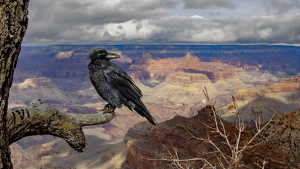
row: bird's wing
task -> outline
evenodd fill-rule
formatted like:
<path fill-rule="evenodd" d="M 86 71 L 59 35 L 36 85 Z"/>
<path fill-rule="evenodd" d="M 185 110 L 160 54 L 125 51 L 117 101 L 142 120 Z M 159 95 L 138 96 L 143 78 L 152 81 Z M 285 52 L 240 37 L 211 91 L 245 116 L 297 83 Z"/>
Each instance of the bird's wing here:
<path fill-rule="evenodd" d="M 113 88 L 117 89 L 122 96 L 128 101 L 132 102 L 136 105 L 133 109 L 137 111 L 136 112 L 142 116 L 147 118 L 151 123 L 155 125 L 154 119 L 151 115 L 149 111 L 146 107 L 141 100 L 142 94 L 140 90 L 134 83 L 130 76 L 122 69 L 118 66 L 114 64 L 111 65 L 113 66 L 109 66 L 108 69 L 104 70 L 104 73 L 106 77 L 107 82 L 113 86 Z M 127 106 L 131 111 L 132 109 L 128 105 Z"/>
<path fill-rule="evenodd" d="M 122 102 L 118 96 L 119 95 L 117 89 L 114 89 L 106 80 L 102 79 L 100 74 L 102 74 L 101 72 L 97 72 L 95 73 L 90 73 L 90 77 L 91 81 L 97 92 L 101 97 L 103 99 L 115 107 L 119 107 L 120 108 L 122 104 Z"/>
<path fill-rule="evenodd" d="M 107 72 L 104 73 L 108 81 L 119 90 L 120 94 L 124 97 L 129 100 L 140 98 L 142 97 L 142 93 L 140 89 L 136 86 L 131 78 L 123 69 L 116 65 L 112 63 L 106 70 Z"/>

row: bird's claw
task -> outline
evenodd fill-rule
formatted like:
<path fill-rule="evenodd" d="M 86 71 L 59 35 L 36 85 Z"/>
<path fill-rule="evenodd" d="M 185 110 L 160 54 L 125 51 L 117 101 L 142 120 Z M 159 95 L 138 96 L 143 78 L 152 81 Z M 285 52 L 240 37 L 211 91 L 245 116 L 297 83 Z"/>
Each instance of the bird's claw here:
<path fill-rule="evenodd" d="M 100 111 L 103 111 L 105 115 L 107 113 L 112 113 L 113 114 L 113 118 L 117 117 L 116 116 L 114 111 L 115 109 L 112 105 L 108 104 L 104 105 L 106 106 Z"/>
<path fill-rule="evenodd" d="M 104 108 L 105 109 L 110 112 L 114 112 L 115 108 L 115 107 L 110 104 L 106 104 Z"/>

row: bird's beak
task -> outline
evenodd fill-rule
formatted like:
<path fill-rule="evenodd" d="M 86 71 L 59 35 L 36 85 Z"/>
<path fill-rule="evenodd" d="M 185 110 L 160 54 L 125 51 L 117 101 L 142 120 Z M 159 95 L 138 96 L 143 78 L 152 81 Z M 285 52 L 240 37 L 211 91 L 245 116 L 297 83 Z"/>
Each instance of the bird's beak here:
<path fill-rule="evenodd" d="M 109 59 L 115 59 L 120 58 L 120 56 L 116 54 L 112 53 L 108 53 L 108 55 L 106 55 L 106 58 Z"/>

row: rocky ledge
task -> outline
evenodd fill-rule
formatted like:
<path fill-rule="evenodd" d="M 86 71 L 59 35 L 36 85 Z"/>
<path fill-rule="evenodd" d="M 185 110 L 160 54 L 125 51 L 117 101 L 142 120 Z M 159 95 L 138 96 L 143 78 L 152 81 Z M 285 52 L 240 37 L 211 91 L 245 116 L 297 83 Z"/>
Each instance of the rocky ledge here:
<path fill-rule="evenodd" d="M 168 168 L 170 163 L 157 160 L 145 160 L 148 159 L 160 159 L 163 157 L 169 157 L 168 153 L 159 142 L 156 137 L 172 152 L 173 152 L 170 142 L 176 148 L 180 159 L 184 159 L 198 157 L 204 157 L 210 160 L 215 160 L 214 156 L 204 155 L 199 155 L 199 151 L 203 150 L 208 152 L 213 150 L 208 144 L 195 139 L 191 139 L 188 133 L 181 125 L 185 126 L 192 134 L 198 137 L 206 137 L 208 133 L 213 142 L 225 153 L 230 153 L 229 149 L 221 143 L 223 139 L 216 135 L 212 136 L 207 129 L 201 122 L 203 122 L 209 125 L 213 124 L 213 120 L 207 115 L 213 111 L 209 105 L 200 110 L 196 116 L 189 118 L 179 116 L 175 116 L 173 119 L 160 123 L 156 126 L 151 125 L 146 122 L 142 122 L 137 124 L 128 130 L 124 140 L 127 144 L 127 154 L 125 162 L 122 165 L 122 169 L 141 169 Z M 298 156 L 300 144 L 299 140 L 300 126 L 299 128 L 300 113 L 300 109 L 292 113 L 284 115 L 280 114 L 276 115 L 274 119 L 261 135 L 257 138 L 256 142 L 263 141 L 260 145 L 245 151 L 240 162 L 248 168 L 257 168 L 256 163 L 260 164 L 264 159 L 267 161 L 266 168 L 298 168 L 300 165 Z M 232 137 L 235 129 L 235 126 L 224 121 L 225 127 Z M 254 134 L 255 128 L 248 128 L 246 132 L 243 133 L 244 138 L 248 137 Z M 203 165 L 199 160 L 192 164 L 194 168 L 198 168 Z"/>

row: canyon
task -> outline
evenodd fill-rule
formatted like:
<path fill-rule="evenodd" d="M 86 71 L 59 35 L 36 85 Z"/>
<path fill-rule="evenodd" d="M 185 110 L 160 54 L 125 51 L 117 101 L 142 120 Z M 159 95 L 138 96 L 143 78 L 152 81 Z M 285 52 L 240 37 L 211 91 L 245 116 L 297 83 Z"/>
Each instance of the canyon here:
<path fill-rule="evenodd" d="M 128 72 L 143 93 L 143 101 L 154 117 L 159 122 L 198 116 L 198 111 L 207 105 L 214 104 L 218 112 L 222 112 L 222 117 L 229 122 L 235 122 L 235 118 L 228 110 L 228 106 L 232 104 L 232 94 L 236 99 L 236 103 L 242 118 L 249 118 L 249 112 L 263 111 L 263 117 L 266 122 L 274 113 L 274 106 L 279 107 L 278 112 L 284 114 L 293 112 L 300 108 L 299 104 L 300 92 L 299 86 L 300 82 L 300 66 L 299 47 L 279 46 L 245 46 L 207 45 L 141 46 L 121 45 L 119 46 L 53 46 L 37 48 L 26 48 L 22 49 L 14 76 L 14 80 L 10 92 L 9 107 L 23 106 L 33 99 L 39 98 L 62 112 L 71 113 L 94 113 L 103 108 L 106 103 L 98 96 L 89 80 L 87 66 L 89 62 L 88 54 L 94 47 L 105 47 L 108 51 L 119 54 L 122 58 L 112 61 Z M 74 156 L 75 152 L 62 155 L 64 150 L 60 145 L 63 140 L 58 140 L 54 137 L 44 136 L 37 136 L 23 139 L 12 145 L 12 152 L 13 158 L 20 168 L 30 166 L 37 168 L 44 167 L 54 168 L 58 166 L 62 168 L 75 167 L 75 164 L 69 166 L 56 163 L 50 160 L 45 160 L 44 156 L 49 156 L 53 159 L 63 156 L 66 160 Z M 107 134 L 117 139 L 125 139 L 127 145 L 132 145 L 132 150 L 137 150 L 133 143 L 127 139 L 132 127 L 139 124 L 139 128 L 134 131 L 141 134 L 150 127 L 146 122 L 144 118 L 126 108 L 116 109 L 116 118 L 108 123 L 96 126 L 90 126 L 86 129 L 91 130 L 102 129 Z M 206 86 L 210 100 L 208 101 L 202 92 Z M 106 156 L 99 153 L 99 160 L 95 159 L 95 164 L 99 165 L 100 156 Z M 57 149 L 60 153 L 50 153 L 51 149 Z M 13 154 L 24 154 L 21 159 Z M 110 155 L 107 161 L 113 159 L 115 155 Z M 155 128 L 156 134 L 164 133 Z M 165 124 L 159 124 L 157 128 L 162 125 L 166 128 Z M 113 146 L 124 146 L 117 143 Z M 167 127 L 164 131 L 172 129 Z M 140 138 L 145 136 L 137 134 Z M 124 153 L 121 158 L 125 159 Z M 33 165 L 33 161 L 38 161 Z"/>
<path fill-rule="evenodd" d="M 137 168 L 142 169 L 167 168 L 171 168 L 171 162 L 161 159 L 170 159 L 169 150 L 174 155 L 174 148 L 177 152 L 179 160 L 195 158 L 204 158 L 213 163 L 218 162 L 214 155 L 219 155 L 218 153 L 208 154 L 208 153 L 216 150 L 213 146 L 206 142 L 195 139 L 191 137 L 190 133 L 197 138 L 207 138 L 209 135 L 211 140 L 225 155 L 231 156 L 229 147 L 224 142 L 224 138 L 209 131 L 205 124 L 209 126 L 215 126 L 214 122 L 209 114 L 212 114 L 212 107 L 209 105 L 199 110 L 197 115 L 189 118 L 176 115 L 173 119 L 165 121 L 155 126 L 150 125 L 144 122 L 140 122 L 129 129 L 124 140 L 127 144 L 127 154 L 126 159 L 122 165 L 121 169 L 133 169 Z M 244 168 L 254 169 L 259 167 L 255 163 L 262 165 L 263 160 L 267 161 L 265 168 L 299 168 L 300 161 L 298 155 L 300 151 L 298 147 L 300 143 L 299 140 L 299 132 L 300 109 L 288 114 L 278 114 L 274 116 L 273 120 L 265 130 L 258 136 L 257 140 L 254 145 L 262 141 L 262 143 L 249 149 L 245 150 L 239 164 Z M 228 134 L 230 142 L 234 143 L 234 136 L 237 132 L 235 126 L 223 120 L 224 127 Z M 250 138 L 256 133 L 256 127 L 251 127 L 246 129 L 243 133 L 241 142 L 246 138 Z M 189 164 L 194 168 L 202 168 L 205 164 L 200 160 L 186 162 L 181 162 L 181 165 Z M 207 154 L 201 154 L 201 152 L 207 152 Z"/>

